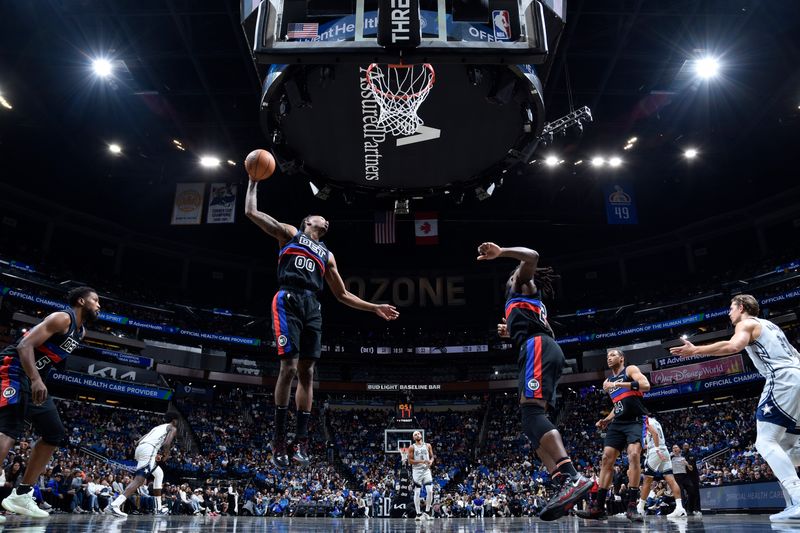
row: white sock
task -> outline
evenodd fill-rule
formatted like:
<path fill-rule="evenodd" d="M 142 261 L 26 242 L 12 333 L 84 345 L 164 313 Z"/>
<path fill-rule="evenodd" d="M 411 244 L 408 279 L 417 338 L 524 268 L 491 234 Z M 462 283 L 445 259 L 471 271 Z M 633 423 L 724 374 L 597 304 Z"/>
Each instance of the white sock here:
<path fill-rule="evenodd" d="M 118 508 L 122 506 L 122 504 L 126 501 L 126 497 L 122 494 L 121 493 L 111 504 L 111 505 Z"/>
<path fill-rule="evenodd" d="M 781 488 L 786 505 L 787 508 L 793 505 L 792 497 L 791 496 L 787 490 L 779 483 L 779 485 Z"/>
<path fill-rule="evenodd" d="M 155 510 L 159 512 L 162 506 L 161 496 L 155 496 Z"/>
<path fill-rule="evenodd" d="M 417 515 L 421 514 L 420 501 L 420 488 L 416 487 L 415 486 L 414 493 L 414 502 L 416 513 Z"/>
<path fill-rule="evenodd" d="M 676 511 L 677 509 L 681 509 L 683 508 L 682 503 L 682 499 L 680 498 L 676 498 L 675 500 L 676 506 Z"/>
<path fill-rule="evenodd" d="M 428 485 L 426 489 L 426 513 L 429 513 L 431 510 L 433 495 L 433 491 L 432 486 Z"/>

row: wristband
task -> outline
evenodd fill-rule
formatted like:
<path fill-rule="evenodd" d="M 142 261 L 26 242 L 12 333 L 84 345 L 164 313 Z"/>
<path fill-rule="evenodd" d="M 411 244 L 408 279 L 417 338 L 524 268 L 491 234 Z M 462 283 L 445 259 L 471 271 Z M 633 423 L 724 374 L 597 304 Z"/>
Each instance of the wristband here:
<path fill-rule="evenodd" d="M 639 385 L 638 381 L 632 381 L 631 384 L 631 389 L 632 391 L 636 391 L 639 390 Z"/>

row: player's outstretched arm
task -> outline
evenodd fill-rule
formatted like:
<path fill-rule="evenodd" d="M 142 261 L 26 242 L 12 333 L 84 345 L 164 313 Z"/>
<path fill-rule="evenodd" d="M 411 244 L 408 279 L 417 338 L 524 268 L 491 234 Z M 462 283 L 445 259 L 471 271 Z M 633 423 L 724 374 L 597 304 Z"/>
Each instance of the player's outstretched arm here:
<path fill-rule="evenodd" d="M 478 246 L 478 255 L 477 260 L 481 261 L 499 258 L 510 258 L 520 260 L 520 266 L 516 284 L 521 285 L 526 283 L 532 281 L 538 264 L 539 254 L 534 250 L 523 247 L 516 247 L 504 248 L 492 242 L 485 242 Z"/>
<path fill-rule="evenodd" d="M 375 304 L 365 301 L 348 291 L 338 271 L 338 268 L 332 252 L 329 256 L 327 269 L 325 275 L 326 281 L 337 299 L 342 303 L 350 307 L 360 310 L 374 313 L 386 320 L 393 320 L 399 317 L 399 313 L 394 306 L 387 304 Z"/>
<path fill-rule="evenodd" d="M 700 346 L 696 346 L 687 340 L 683 338 L 683 345 L 670 348 L 671 355 L 686 356 L 695 355 L 724 356 L 738 353 L 745 349 L 751 340 L 753 331 L 755 327 L 755 321 L 741 321 L 736 325 L 733 337 L 727 341 L 721 341 L 707 345 Z"/>
<path fill-rule="evenodd" d="M 245 202 L 245 215 L 265 232 L 278 240 L 280 245 L 282 246 L 294 237 L 298 230 L 294 227 L 288 224 L 281 223 L 269 215 L 258 210 L 257 203 L 257 182 L 250 180 L 248 186 Z"/>

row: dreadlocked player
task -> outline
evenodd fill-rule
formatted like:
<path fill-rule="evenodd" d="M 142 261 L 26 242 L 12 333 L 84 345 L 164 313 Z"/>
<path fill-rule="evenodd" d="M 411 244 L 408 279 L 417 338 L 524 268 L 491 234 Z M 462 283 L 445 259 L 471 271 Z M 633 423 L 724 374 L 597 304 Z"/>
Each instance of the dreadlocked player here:
<path fill-rule="evenodd" d="M 495 243 L 485 242 L 478 247 L 479 261 L 505 257 L 518 260 L 519 264 L 512 272 L 506 285 L 505 323 L 497 325 L 500 336 L 510 337 L 519 349 L 519 382 L 520 406 L 523 432 L 531 440 L 531 445 L 548 470 L 558 491 L 549 501 L 539 515 L 542 520 L 554 520 L 559 518 L 591 489 L 592 482 L 577 472 L 564 447 L 560 433 L 546 415 L 547 409 L 555 405 L 556 387 L 565 364 L 564 354 L 554 339 L 554 334 L 547 320 L 547 311 L 541 300 L 541 292 L 547 291 L 552 296 L 552 269 L 537 269 L 539 254 L 535 251 L 524 247 L 502 248 Z M 534 282 L 535 274 L 542 291 Z"/>

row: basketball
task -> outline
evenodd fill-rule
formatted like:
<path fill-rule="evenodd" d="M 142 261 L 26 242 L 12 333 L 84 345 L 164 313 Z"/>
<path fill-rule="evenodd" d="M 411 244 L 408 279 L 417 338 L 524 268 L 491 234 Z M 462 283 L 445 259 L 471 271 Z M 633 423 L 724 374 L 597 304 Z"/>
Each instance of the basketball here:
<path fill-rule="evenodd" d="M 260 181 L 268 178 L 274 173 L 276 166 L 276 162 L 272 154 L 266 150 L 262 149 L 258 149 L 249 153 L 245 160 L 245 168 L 251 180 L 256 181 Z"/>

